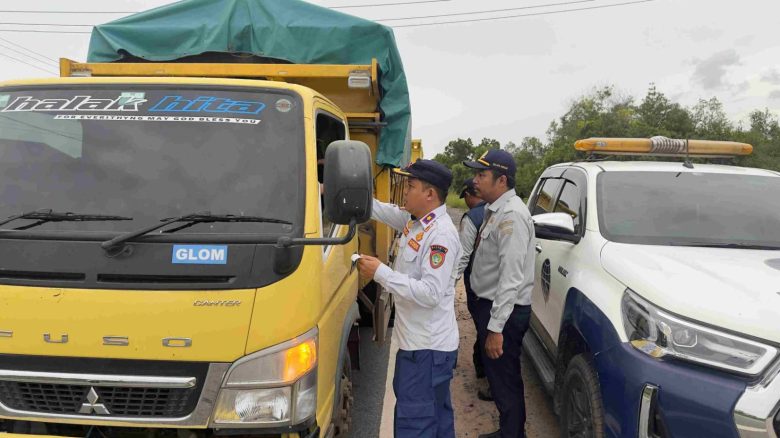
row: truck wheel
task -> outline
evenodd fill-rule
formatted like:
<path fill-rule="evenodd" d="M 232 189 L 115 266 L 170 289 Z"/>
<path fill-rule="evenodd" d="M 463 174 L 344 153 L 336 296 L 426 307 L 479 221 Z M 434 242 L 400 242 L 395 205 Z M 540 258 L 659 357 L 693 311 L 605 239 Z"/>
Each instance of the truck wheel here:
<path fill-rule="evenodd" d="M 572 358 L 565 372 L 561 397 L 561 438 L 604 438 L 604 420 L 603 407 L 598 377 L 589 355 L 581 354 Z"/>
<path fill-rule="evenodd" d="M 336 401 L 338 405 L 335 410 L 333 422 L 334 430 L 334 438 L 339 437 L 343 438 L 347 436 L 351 428 L 352 420 L 352 409 L 354 401 L 351 365 L 351 360 L 348 352 L 344 354 L 341 378 L 337 388 L 339 397 Z"/>

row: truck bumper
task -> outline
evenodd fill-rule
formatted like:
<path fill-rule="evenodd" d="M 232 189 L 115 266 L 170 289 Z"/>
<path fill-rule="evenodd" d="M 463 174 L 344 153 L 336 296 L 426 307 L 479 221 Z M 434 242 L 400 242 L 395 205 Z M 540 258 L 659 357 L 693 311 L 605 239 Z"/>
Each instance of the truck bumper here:
<path fill-rule="evenodd" d="M 740 398 L 749 393 L 748 383 L 739 377 L 675 360 L 657 360 L 637 351 L 626 342 L 595 355 L 605 412 L 605 427 L 608 437 L 699 437 L 720 438 L 775 438 L 774 429 L 760 435 L 740 435 L 735 420 L 735 408 Z M 775 414 L 780 393 L 772 401 L 771 413 Z M 770 425 L 774 418 L 770 416 Z"/>

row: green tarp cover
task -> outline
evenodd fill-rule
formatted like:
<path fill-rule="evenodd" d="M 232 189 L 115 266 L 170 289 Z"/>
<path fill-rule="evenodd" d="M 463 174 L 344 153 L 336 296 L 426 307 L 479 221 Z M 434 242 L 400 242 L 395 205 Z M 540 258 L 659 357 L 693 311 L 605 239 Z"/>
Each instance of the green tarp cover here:
<path fill-rule="evenodd" d="M 382 95 L 380 110 L 387 125 L 382 130 L 379 150 L 376 159 L 378 164 L 396 166 L 408 161 L 410 152 L 411 116 L 407 82 L 392 30 L 383 25 L 297 0 L 185 0 L 93 27 L 87 62 L 113 62 L 121 59 L 124 51 L 133 56 L 152 61 L 167 61 L 208 52 L 247 53 L 303 64 L 370 64 L 373 57 L 377 59 L 381 70 L 380 85 Z"/>

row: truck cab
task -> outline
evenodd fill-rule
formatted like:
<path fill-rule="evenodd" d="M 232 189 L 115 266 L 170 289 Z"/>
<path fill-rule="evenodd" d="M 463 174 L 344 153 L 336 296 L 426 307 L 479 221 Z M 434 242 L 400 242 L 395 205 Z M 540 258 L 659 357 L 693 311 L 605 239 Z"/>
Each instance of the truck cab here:
<path fill-rule="evenodd" d="M 359 316 L 358 293 L 377 317 L 377 340 L 382 341 L 392 303 L 380 290 L 373 300 L 364 295 L 352 257 L 358 250 L 387 258 L 393 235 L 374 224 L 357 225 L 370 217 L 371 196 L 392 200 L 393 182 L 371 158 L 378 148 L 379 114 L 370 81 L 358 91 L 347 86 L 351 75 L 377 79 L 377 64 L 344 66 L 196 64 L 88 64 L 62 60 L 62 78 L 0 83 L 0 149 L 3 171 L 0 248 L 0 419 L 4 431 L 22 434 L 76 435 L 137 433 L 206 436 L 229 434 L 298 437 L 344 436 L 350 423 L 352 361 L 356 358 L 354 325 Z M 283 75 L 286 81 L 242 79 Z"/>
<path fill-rule="evenodd" d="M 544 171 L 527 202 L 536 226 L 536 278 L 533 294 L 531 329 L 523 345 L 553 397 L 563 436 L 602 437 L 683 437 L 776 438 L 780 432 L 780 330 L 775 322 L 780 318 L 780 204 L 776 195 L 780 187 L 780 174 L 772 171 L 692 162 L 697 156 L 722 157 L 750 154 L 752 146 L 740 143 L 676 140 L 657 137 L 650 139 L 589 139 L 576 142 L 577 150 L 604 155 L 665 156 L 667 161 L 602 157 L 552 166 Z"/>

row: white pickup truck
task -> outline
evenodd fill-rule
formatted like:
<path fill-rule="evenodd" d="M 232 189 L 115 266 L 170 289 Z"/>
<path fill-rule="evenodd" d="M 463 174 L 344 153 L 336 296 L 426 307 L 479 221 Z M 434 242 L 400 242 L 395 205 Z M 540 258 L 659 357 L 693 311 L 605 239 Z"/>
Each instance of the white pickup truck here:
<path fill-rule="evenodd" d="M 533 295 L 531 328 L 523 344 L 553 398 L 565 437 L 637 437 L 780 438 L 780 172 L 732 166 L 693 164 L 688 160 L 677 162 L 589 160 L 552 166 L 542 174 L 527 202 L 536 226 L 536 280 Z M 671 155 L 680 157 L 742 155 L 751 153 L 752 146 L 738 143 L 654 139 L 592 139 L 577 141 L 576 149 L 605 154 Z"/>

